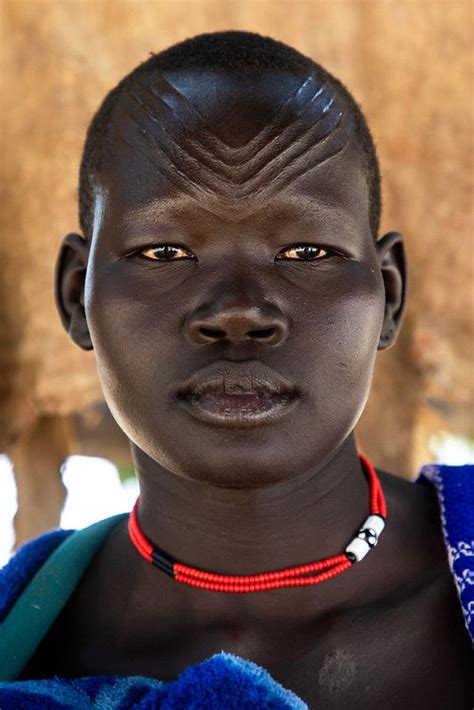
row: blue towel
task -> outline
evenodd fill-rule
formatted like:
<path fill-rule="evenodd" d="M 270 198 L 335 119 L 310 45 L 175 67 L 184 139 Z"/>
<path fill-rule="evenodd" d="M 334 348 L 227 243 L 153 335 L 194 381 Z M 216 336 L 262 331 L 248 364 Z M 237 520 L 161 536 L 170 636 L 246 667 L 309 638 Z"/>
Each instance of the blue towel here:
<path fill-rule="evenodd" d="M 0 682 L 0 709 L 7 710 L 47 708 L 51 710 L 80 710 L 84 709 L 123 710 L 134 708 L 141 710 L 213 710 L 249 708 L 307 710 L 308 706 L 298 696 L 275 681 L 265 669 L 246 659 L 222 651 L 201 662 L 188 667 L 176 680 L 167 682 L 139 676 L 97 676 L 69 679 L 56 677 L 49 679 Z M 474 638 L 474 466 L 427 465 L 422 468 L 414 483 L 434 486 L 438 497 L 443 534 L 449 563 L 455 583 L 468 632 Z M 70 530 L 55 530 L 25 544 L 0 572 L 0 623 L 27 583 L 55 548 L 74 531 Z"/>
<path fill-rule="evenodd" d="M 50 710 L 128 710 L 132 708 L 143 710 L 199 710 L 240 710 L 244 708 L 256 708 L 268 710 L 308 710 L 308 706 L 299 697 L 276 682 L 265 669 L 252 662 L 229 653 L 221 652 L 202 662 L 188 667 L 175 681 L 165 682 L 139 676 L 124 677 L 114 676 L 100 676 L 72 679 L 26 680 L 0 684 L 0 706 L 2 710 L 25 710 L 43 708 Z"/>

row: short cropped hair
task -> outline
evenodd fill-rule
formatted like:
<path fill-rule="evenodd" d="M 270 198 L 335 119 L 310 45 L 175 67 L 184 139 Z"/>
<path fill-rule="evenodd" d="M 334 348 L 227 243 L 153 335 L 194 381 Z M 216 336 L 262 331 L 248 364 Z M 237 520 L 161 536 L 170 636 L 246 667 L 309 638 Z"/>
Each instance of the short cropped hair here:
<path fill-rule="evenodd" d="M 105 97 L 92 119 L 88 128 L 83 150 L 79 174 L 79 223 L 85 239 L 89 242 L 92 236 L 95 181 L 100 173 L 108 138 L 108 130 L 114 108 L 122 94 L 140 77 L 155 71 L 198 69 L 223 70 L 268 69 L 299 73 L 313 74 L 322 81 L 329 81 L 336 87 L 353 113 L 356 137 L 360 150 L 369 191 L 369 218 L 372 237 L 376 241 L 379 227 L 381 207 L 381 186 L 379 166 L 374 141 L 361 108 L 343 84 L 316 62 L 289 46 L 272 38 L 250 32 L 232 30 L 220 32 L 203 33 L 176 44 L 156 54 L 152 53 L 150 57 L 125 76 Z"/>

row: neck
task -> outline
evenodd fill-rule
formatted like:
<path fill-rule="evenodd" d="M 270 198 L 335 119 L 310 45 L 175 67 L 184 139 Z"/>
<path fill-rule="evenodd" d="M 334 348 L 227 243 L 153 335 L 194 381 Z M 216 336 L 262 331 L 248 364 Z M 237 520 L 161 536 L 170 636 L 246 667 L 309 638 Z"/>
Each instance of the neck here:
<path fill-rule="evenodd" d="M 223 488 L 174 475 L 132 445 L 132 453 L 140 485 L 139 525 L 146 537 L 154 544 L 180 562 L 209 571 L 232 575 L 250 575 L 314 561 L 341 553 L 369 513 L 369 485 L 360 463 L 352 434 L 328 461 L 314 465 L 311 469 L 288 481 L 261 488 Z"/>

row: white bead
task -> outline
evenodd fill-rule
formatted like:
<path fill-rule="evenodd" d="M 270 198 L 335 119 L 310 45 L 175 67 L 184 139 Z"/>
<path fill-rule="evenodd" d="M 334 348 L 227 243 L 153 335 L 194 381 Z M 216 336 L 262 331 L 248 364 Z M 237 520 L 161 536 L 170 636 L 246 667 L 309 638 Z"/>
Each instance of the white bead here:
<path fill-rule="evenodd" d="M 378 538 L 385 527 L 385 522 L 381 516 L 377 515 L 370 515 L 365 521 L 361 528 L 362 529 L 366 528 L 370 528 L 374 530 Z"/>
<path fill-rule="evenodd" d="M 371 549 L 368 543 L 365 540 L 355 537 L 349 544 L 345 549 L 345 553 L 352 553 L 355 557 L 357 562 L 361 561 Z"/>
<path fill-rule="evenodd" d="M 359 530 L 358 536 L 353 539 L 345 549 L 345 553 L 352 553 L 358 562 L 362 560 L 373 546 L 377 544 L 379 537 L 385 526 L 385 521 L 380 515 L 370 515 L 365 521 Z M 365 536 L 371 540 L 371 545 L 364 537 L 364 533 L 360 538 L 359 536 L 364 530 L 366 531 Z"/>

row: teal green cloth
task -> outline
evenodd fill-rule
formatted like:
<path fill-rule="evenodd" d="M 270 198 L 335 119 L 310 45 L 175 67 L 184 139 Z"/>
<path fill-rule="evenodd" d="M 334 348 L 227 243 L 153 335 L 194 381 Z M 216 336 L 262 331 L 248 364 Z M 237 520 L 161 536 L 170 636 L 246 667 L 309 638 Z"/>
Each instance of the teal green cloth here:
<path fill-rule="evenodd" d="M 44 564 L 37 572 L 20 595 L 4 620 L 0 625 L 0 680 L 13 680 L 19 675 L 41 640 L 63 608 L 91 560 L 112 528 L 124 517 L 128 517 L 128 512 L 107 518 L 81 530 L 76 531 L 60 543 Z"/>

